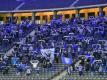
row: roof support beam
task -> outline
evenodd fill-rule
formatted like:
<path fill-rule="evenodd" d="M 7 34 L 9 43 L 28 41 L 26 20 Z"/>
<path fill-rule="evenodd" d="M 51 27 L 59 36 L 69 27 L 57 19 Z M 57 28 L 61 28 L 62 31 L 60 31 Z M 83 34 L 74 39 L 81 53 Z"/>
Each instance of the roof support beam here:
<path fill-rule="evenodd" d="M 58 11 L 54 11 L 54 18 L 57 19 L 57 15 Z"/>
<path fill-rule="evenodd" d="M 76 9 L 76 18 L 79 18 L 80 16 L 79 11 L 80 13 L 80 9 Z"/>
<path fill-rule="evenodd" d="M 101 17 L 105 16 L 103 14 L 103 8 L 105 7 L 99 7 L 99 16 Z"/>
<path fill-rule="evenodd" d="M 10 13 L 10 22 L 13 23 L 14 19 L 14 13 Z"/>
<path fill-rule="evenodd" d="M 32 23 L 35 23 L 35 16 L 36 12 L 32 12 Z"/>

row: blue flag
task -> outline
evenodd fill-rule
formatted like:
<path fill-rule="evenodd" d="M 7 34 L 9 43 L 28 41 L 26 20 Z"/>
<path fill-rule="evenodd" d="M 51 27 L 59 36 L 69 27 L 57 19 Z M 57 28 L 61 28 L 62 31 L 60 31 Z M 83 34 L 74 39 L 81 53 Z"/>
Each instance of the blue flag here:
<path fill-rule="evenodd" d="M 62 54 L 61 59 L 63 64 L 71 65 L 72 63 L 72 58 L 70 54 L 69 57 L 66 57 L 63 55 Z"/>
<path fill-rule="evenodd" d="M 18 58 L 16 57 L 12 57 L 11 61 L 12 65 L 16 65 L 18 61 Z"/>

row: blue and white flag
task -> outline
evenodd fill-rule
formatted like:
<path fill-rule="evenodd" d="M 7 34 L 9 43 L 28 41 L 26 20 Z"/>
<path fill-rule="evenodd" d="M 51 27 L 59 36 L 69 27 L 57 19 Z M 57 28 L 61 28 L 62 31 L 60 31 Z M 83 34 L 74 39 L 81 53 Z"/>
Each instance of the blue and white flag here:
<path fill-rule="evenodd" d="M 63 64 L 71 65 L 72 63 L 72 58 L 70 54 L 69 53 L 69 57 L 64 57 L 66 56 L 62 55 L 61 58 Z"/>
<path fill-rule="evenodd" d="M 41 49 L 41 52 L 44 57 L 48 58 L 48 55 L 50 55 L 50 59 L 54 59 L 55 49 L 56 48 L 51 48 L 49 49 Z"/>
<path fill-rule="evenodd" d="M 72 64 L 72 59 L 71 58 L 63 57 L 62 58 L 62 63 L 64 64 L 68 64 L 68 65 Z"/>

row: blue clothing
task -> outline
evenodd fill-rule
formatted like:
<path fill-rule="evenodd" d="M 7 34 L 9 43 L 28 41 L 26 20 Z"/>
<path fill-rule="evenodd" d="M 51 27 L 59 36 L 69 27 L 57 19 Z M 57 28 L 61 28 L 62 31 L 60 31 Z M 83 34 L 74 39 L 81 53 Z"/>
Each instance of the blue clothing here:
<path fill-rule="evenodd" d="M 11 61 L 12 65 L 17 65 L 19 60 L 17 57 L 12 57 Z"/>

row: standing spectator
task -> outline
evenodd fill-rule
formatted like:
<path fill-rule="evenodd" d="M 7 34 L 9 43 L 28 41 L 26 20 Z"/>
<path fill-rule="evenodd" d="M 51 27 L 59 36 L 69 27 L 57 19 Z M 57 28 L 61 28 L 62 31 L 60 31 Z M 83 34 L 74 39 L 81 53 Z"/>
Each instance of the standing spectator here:
<path fill-rule="evenodd" d="M 38 64 L 39 66 L 39 61 L 38 60 L 34 60 L 29 62 L 32 64 L 33 68 L 37 74 L 38 76 L 39 74 L 39 69 Z"/>
<path fill-rule="evenodd" d="M 95 72 L 94 65 L 95 64 L 91 64 L 91 69 L 90 67 L 91 75 L 92 76 L 94 76 L 94 70 Z"/>
<path fill-rule="evenodd" d="M 80 63 L 78 67 L 79 75 L 80 76 L 84 75 L 83 74 L 83 67 Z"/>
<path fill-rule="evenodd" d="M 68 66 L 67 71 L 69 76 L 70 74 L 71 76 L 71 74 L 73 70 L 72 66 Z"/>
<path fill-rule="evenodd" d="M 99 71 L 99 75 L 103 75 L 103 68 L 101 64 L 98 70 Z"/>
<path fill-rule="evenodd" d="M 28 66 L 26 72 L 26 76 L 29 76 L 31 74 L 31 70 L 30 66 Z"/>

